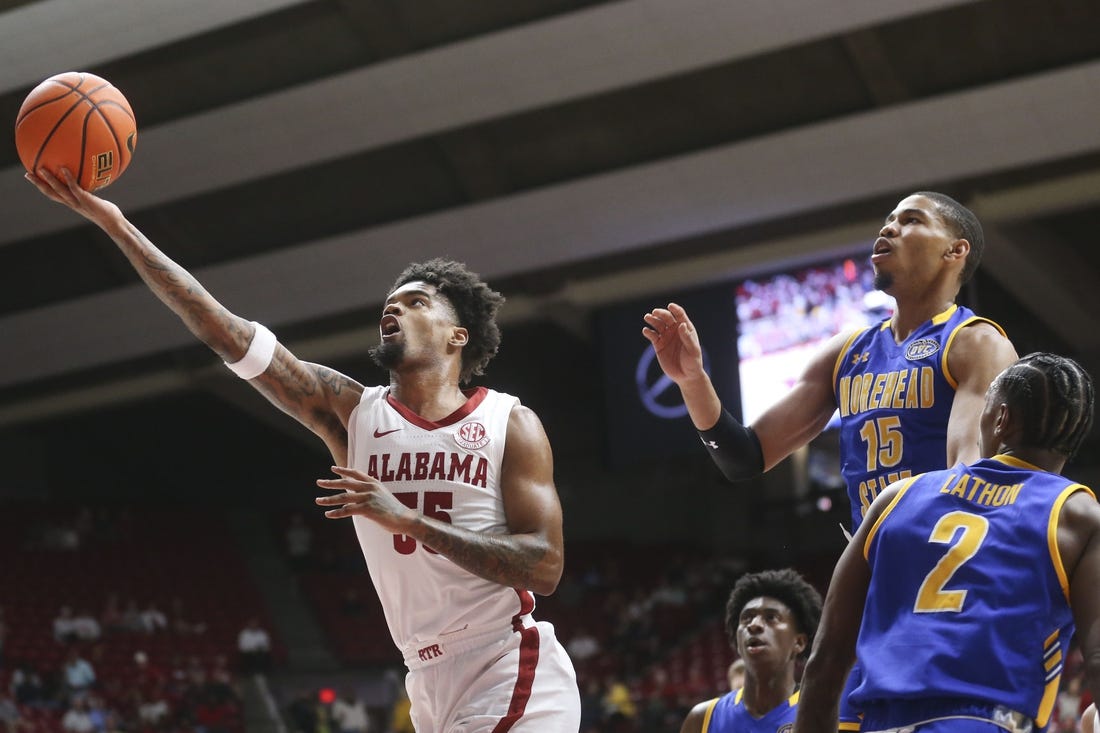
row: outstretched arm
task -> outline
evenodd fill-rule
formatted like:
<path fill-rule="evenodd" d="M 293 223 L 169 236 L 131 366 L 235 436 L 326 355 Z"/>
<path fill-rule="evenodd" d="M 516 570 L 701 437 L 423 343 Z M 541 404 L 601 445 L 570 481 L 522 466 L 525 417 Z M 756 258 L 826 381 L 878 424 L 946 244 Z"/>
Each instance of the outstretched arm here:
<path fill-rule="evenodd" d="M 658 308 L 643 316 L 647 325 L 642 334 L 653 345 L 658 361 L 665 374 L 679 386 L 690 416 L 712 458 L 729 480 L 734 481 L 752 477 L 770 469 L 821 432 L 834 412 L 833 371 L 841 350 L 850 338 L 851 332 L 838 334 L 825 343 L 812 358 L 791 390 L 770 407 L 750 426 L 743 426 L 723 407 L 710 379 L 703 367 L 702 352 L 697 331 L 684 309 L 673 302 L 666 308 Z"/>
<path fill-rule="evenodd" d="M 110 236 L 151 291 L 180 318 L 190 331 L 226 362 L 235 363 L 247 353 L 256 331 L 251 322 L 229 312 L 189 273 L 165 255 L 130 222 L 116 205 L 80 188 L 68 170 L 62 170 L 63 181 L 44 169 L 40 169 L 37 177 L 28 173 L 26 177 L 47 197 L 68 207 L 98 226 Z M 324 440 L 339 463 L 346 461 L 346 421 L 362 390 L 360 385 L 324 367 L 300 361 L 282 346 L 277 345 L 271 363 L 263 373 L 249 382 L 283 410 L 300 421 Z"/>
<path fill-rule="evenodd" d="M 823 607 L 819 628 L 804 672 L 794 733 L 834 733 L 838 730 L 839 702 L 849 671 L 855 659 L 855 647 L 871 572 L 862 554 L 862 533 L 857 533 L 842 555 L 835 569 Z M 868 527 L 870 522 L 864 521 L 861 527 Z"/>
<path fill-rule="evenodd" d="M 666 376 L 678 385 L 693 423 L 711 458 L 729 481 L 738 481 L 759 475 L 764 469 L 761 445 L 756 434 L 738 421 L 724 408 L 709 376 L 704 369 L 701 347 L 697 331 L 684 309 L 677 304 L 671 302 L 667 308 L 658 308 L 643 316 L 647 325 L 641 333 L 653 345 L 658 362 Z"/>
<path fill-rule="evenodd" d="M 806 445 L 824 429 L 837 407 L 833 382 L 834 370 L 841 351 L 851 338 L 852 330 L 831 336 L 813 355 L 790 390 L 769 407 L 751 425 L 759 437 L 763 449 L 765 470 L 769 470 L 796 450 Z"/>
<path fill-rule="evenodd" d="M 538 417 L 526 407 L 516 406 L 510 414 L 501 479 L 503 500 L 509 533 L 493 535 L 455 526 L 446 521 L 422 514 L 402 504 L 382 483 L 360 471 L 342 467 L 332 469 L 341 478 L 317 480 L 318 486 L 343 492 L 316 498 L 319 505 L 337 507 L 326 511 L 326 516 L 334 519 L 356 515 L 365 516 L 391 532 L 413 538 L 441 554 L 475 575 L 505 586 L 529 590 L 547 596 L 556 589 L 563 569 L 562 511 L 553 480 L 553 460 L 549 443 Z"/>
<path fill-rule="evenodd" d="M 896 483 L 888 487 L 875 499 L 859 529 L 842 554 L 835 568 L 823 606 L 821 620 L 803 676 L 794 733 L 837 733 L 839 703 L 849 671 L 856 658 L 856 645 L 871 577 L 871 571 L 864 554 L 868 537 L 885 509 L 904 485 Z"/>

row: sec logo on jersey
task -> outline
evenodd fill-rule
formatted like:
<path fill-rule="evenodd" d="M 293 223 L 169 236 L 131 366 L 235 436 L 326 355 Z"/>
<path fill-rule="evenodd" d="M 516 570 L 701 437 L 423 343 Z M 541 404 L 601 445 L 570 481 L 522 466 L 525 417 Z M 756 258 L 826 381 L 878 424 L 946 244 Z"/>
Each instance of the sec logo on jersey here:
<path fill-rule="evenodd" d="M 489 441 L 489 437 L 485 428 L 481 423 L 472 421 L 460 426 L 455 434 L 455 439 L 458 444 L 464 448 L 471 450 L 476 450 L 485 446 Z"/>

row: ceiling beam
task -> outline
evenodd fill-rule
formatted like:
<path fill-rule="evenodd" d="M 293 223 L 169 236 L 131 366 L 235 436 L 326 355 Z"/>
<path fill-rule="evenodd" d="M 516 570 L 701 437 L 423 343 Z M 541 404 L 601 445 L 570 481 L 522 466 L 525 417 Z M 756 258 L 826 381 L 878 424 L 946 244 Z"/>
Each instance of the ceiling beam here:
<path fill-rule="evenodd" d="M 777 219 L 880 195 L 1097 152 L 1100 146 L 1093 122 L 1100 114 L 1100 62 L 764 136 L 748 141 L 338 236 L 199 270 L 196 276 L 232 310 L 275 326 L 351 311 L 382 295 L 406 262 L 444 255 L 460 259 L 491 280 Z M 0 387 L 162 352 L 190 344 L 193 337 L 140 284 L 35 309 L 0 319 L 0 343 L 20 344 L 21 358 L 0 361 Z M 1076 106 L 1073 114 L 1063 113 L 1069 100 Z"/>
<path fill-rule="evenodd" d="M 973 0 L 852 0 L 812 4 L 802 0 L 628 0 L 595 7 L 409 55 L 139 131 L 137 154 L 126 175 L 109 193 L 126 210 L 135 210 L 424 136 L 741 59 L 903 17 L 963 4 Z M 8 205 L 0 244 L 71 228 L 76 222 L 57 215 L 51 205 L 22 180 L 19 168 L 0 171 L 0 199 Z"/>
<path fill-rule="evenodd" d="M 38 0 L 0 14 L 0 94 L 35 85 L 46 78 L 65 71 L 86 71 L 101 64 L 302 3 L 306 0 L 188 0 L 185 8 L 176 0 Z"/>
<path fill-rule="evenodd" d="M 877 29 L 865 29 L 846 34 L 841 39 L 847 54 L 852 61 L 855 70 L 878 106 L 886 106 L 907 101 L 913 96 L 894 69 L 887 50 Z"/>
<path fill-rule="evenodd" d="M 576 313 L 651 294 L 685 289 L 757 273 L 780 262 L 793 262 L 853 254 L 868 248 L 881 221 L 875 218 L 690 258 L 622 270 L 597 277 L 567 281 L 559 291 L 543 296 L 511 295 L 499 319 L 503 325 L 537 319 L 563 305 Z M 1081 345 L 1086 364 L 1100 364 L 1100 349 L 1095 345 L 1100 336 L 1091 336 L 1085 345 L 1079 337 L 1090 332 L 1080 320 L 1087 317 L 1079 303 L 1064 304 L 1058 297 L 1050 309 L 1045 296 L 1063 286 L 1051 283 L 1064 268 L 1048 271 L 1052 261 L 1044 244 L 1043 257 L 1035 259 L 1033 248 L 1022 247 L 1018 219 L 1021 214 L 1032 217 L 1095 203 L 1100 197 L 1099 172 L 1075 175 L 983 194 L 968 203 L 984 222 L 990 241 L 996 240 L 997 256 L 985 258 L 982 267 L 1001 283 L 1029 299 L 1025 304 L 1049 319 L 1047 325 L 1059 335 Z M 8 427 L 188 389 L 204 389 L 238 407 L 245 398 L 238 380 L 218 364 L 197 368 L 180 367 L 124 380 L 107 381 L 0 406 L 0 427 Z M 299 357 L 319 363 L 327 363 L 363 353 L 378 340 L 376 325 L 370 323 L 318 337 L 297 339 L 285 344 Z M 249 414 L 285 432 L 297 429 L 256 397 L 245 408 Z M 1059 323 L 1056 314 L 1069 313 L 1067 324 Z M 1066 247 L 1059 244 L 1057 251 L 1064 256 Z M 302 442 L 315 445 L 307 434 Z M 1072 260 L 1071 270 L 1082 264 Z"/>
<path fill-rule="evenodd" d="M 985 227 L 987 239 L 996 245 L 989 258 L 983 258 L 982 267 L 1061 340 L 1086 353 L 1100 353 L 1100 330 L 1096 326 L 1096 284 L 1100 276 L 1071 244 L 1059 240 L 1031 225 L 1007 223 L 996 227 Z"/>

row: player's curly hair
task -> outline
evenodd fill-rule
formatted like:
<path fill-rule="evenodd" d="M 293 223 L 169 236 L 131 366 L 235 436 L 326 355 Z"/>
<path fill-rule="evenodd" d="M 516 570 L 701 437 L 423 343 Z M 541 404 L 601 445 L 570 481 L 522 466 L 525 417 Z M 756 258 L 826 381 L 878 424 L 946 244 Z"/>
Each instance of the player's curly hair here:
<path fill-rule="evenodd" d="M 1074 456 L 1092 427 L 1094 408 L 1094 385 L 1091 376 L 1075 360 L 1049 353 L 1035 352 L 1022 357 L 1007 369 L 995 380 L 993 389 L 1012 408 L 1021 411 L 1024 430 L 1023 441 L 1029 446 L 1051 450 L 1070 458 Z"/>
<path fill-rule="evenodd" d="M 785 568 L 778 570 L 769 570 L 742 575 L 735 584 L 727 602 L 725 624 L 728 637 L 732 645 L 736 645 L 736 636 L 741 614 L 746 604 L 753 599 L 765 596 L 779 600 L 790 609 L 799 632 L 807 635 L 807 644 L 801 656 L 808 656 L 821 617 L 822 601 L 821 594 L 794 569 Z"/>
<path fill-rule="evenodd" d="M 506 299 L 498 292 L 493 290 L 463 263 L 441 258 L 410 264 L 396 279 L 390 292 L 410 282 L 421 281 L 435 286 L 452 306 L 459 324 L 469 332 L 469 340 L 462 352 L 461 382 L 468 383 L 474 375 L 483 375 L 486 366 L 497 353 L 501 339 L 500 329 L 496 322 L 496 314 Z"/>

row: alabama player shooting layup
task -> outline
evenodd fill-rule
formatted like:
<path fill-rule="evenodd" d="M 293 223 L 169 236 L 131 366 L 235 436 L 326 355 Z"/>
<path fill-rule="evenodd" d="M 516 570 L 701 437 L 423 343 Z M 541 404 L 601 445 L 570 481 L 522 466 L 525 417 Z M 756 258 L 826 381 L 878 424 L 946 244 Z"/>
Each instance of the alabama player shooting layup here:
<path fill-rule="evenodd" d="M 114 205 L 80 189 L 66 170 L 62 181 L 43 170 L 26 176 L 43 194 L 94 222 L 112 238 L 150 289 L 237 374 L 323 440 L 333 456 L 335 479 L 318 480 L 318 486 L 337 492 L 316 499 L 331 519 L 351 516 L 392 635 L 410 670 L 406 680 L 417 733 L 457 730 L 479 733 L 575 732 L 579 726 L 579 695 L 572 665 L 549 624 L 532 620 L 533 593 L 553 593 L 563 569 L 562 515 L 554 483 L 551 448 L 538 417 L 513 397 L 484 388 L 460 389 L 494 357 L 501 337 L 494 317 L 504 299 L 460 264 L 438 259 L 408 267 L 388 294 L 380 323 L 381 344 L 370 355 L 391 374 L 389 386 L 369 388 L 326 367 L 299 360 L 264 327 L 230 313 L 187 272 L 163 254 Z"/>

